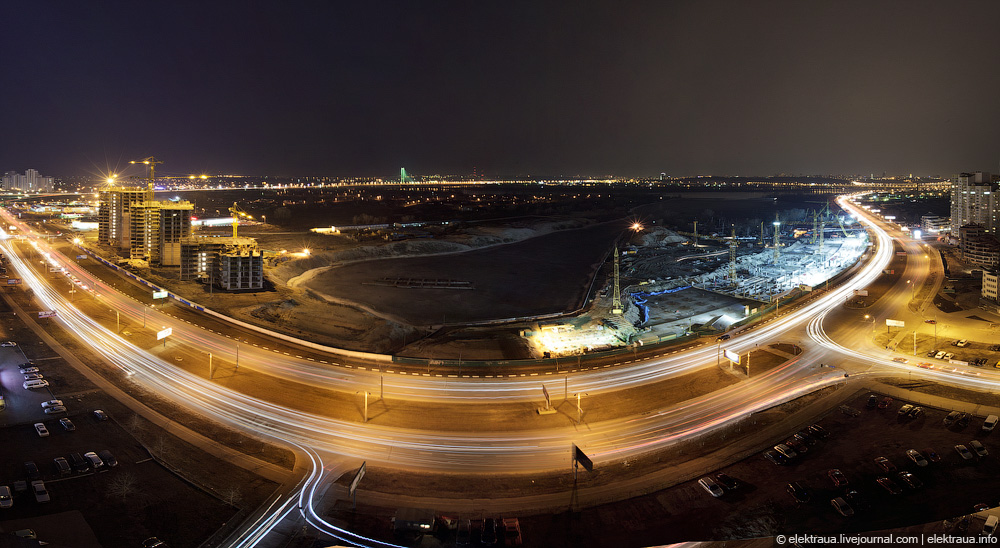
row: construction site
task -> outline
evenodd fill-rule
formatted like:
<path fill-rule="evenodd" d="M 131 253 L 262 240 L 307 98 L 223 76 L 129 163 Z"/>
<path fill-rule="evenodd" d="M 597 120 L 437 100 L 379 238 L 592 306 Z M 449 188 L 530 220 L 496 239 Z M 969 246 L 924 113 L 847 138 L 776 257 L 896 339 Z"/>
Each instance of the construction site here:
<path fill-rule="evenodd" d="M 524 333 L 539 356 L 570 355 L 631 345 L 646 345 L 692 336 L 724 333 L 735 326 L 751 322 L 778 306 L 806 294 L 856 263 L 868 247 L 868 234 L 847 215 L 834 215 L 827 207 L 812 213 L 812 224 L 797 222 L 784 223 L 777 217 L 771 224 L 769 237 L 741 237 L 698 236 L 696 223 L 692 232 L 679 232 L 660 227 L 638 231 L 623 249 L 615 251 L 608 284 L 585 313 L 570 319 L 542 323 Z"/>

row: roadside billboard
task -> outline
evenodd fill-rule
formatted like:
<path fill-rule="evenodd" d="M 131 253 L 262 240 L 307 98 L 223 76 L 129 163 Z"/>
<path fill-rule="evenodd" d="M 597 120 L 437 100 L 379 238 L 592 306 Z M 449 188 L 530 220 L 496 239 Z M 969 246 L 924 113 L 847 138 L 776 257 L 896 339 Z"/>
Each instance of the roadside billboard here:
<path fill-rule="evenodd" d="M 887 317 L 886 321 L 886 325 L 889 327 L 899 327 L 901 328 L 905 326 L 905 322 L 904 321 L 889 319 Z"/>
<path fill-rule="evenodd" d="M 734 363 L 739 364 L 740 362 L 740 355 L 734 351 L 726 349 L 724 352 L 724 356 L 728 359 Z"/>

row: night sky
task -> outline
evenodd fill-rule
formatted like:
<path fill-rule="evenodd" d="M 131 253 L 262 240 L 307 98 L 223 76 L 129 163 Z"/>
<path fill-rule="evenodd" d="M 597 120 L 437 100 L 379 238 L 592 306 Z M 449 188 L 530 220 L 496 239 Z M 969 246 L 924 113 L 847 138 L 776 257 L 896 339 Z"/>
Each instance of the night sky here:
<path fill-rule="evenodd" d="M 163 174 L 396 176 L 401 166 L 414 173 L 559 176 L 615 174 L 625 176 L 716 174 L 921 174 L 949 176 L 966 170 L 1000 171 L 1000 2 L 920 1 L 543 2 L 201 1 L 79 1 L 13 0 L 0 2 L 0 171 L 34 169 L 55 176 L 94 174 L 151 154 L 163 160 Z"/>

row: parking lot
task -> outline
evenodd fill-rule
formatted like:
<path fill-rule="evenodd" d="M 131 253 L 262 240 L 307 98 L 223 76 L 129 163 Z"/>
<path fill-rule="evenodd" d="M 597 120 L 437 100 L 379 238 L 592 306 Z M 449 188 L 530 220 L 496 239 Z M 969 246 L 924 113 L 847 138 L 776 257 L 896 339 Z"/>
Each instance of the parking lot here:
<path fill-rule="evenodd" d="M 708 493 L 695 479 L 659 492 L 626 501 L 548 517 L 521 518 L 525 538 L 546 538 L 554 546 L 591 545 L 641 546 L 695 540 L 749 538 L 794 533 L 827 533 L 873 531 L 936 522 L 972 514 L 979 503 L 995 508 L 1000 502 L 996 478 L 1000 471 L 998 432 L 982 433 L 983 417 L 972 417 L 964 427 L 942 425 L 949 410 L 926 407 L 916 419 L 898 418 L 898 411 L 906 402 L 895 399 L 883 409 L 866 407 L 869 392 L 860 392 L 845 403 L 857 412 L 856 417 L 834 408 L 818 422 L 830 435 L 807 446 L 808 452 L 785 465 L 776 465 L 761 456 L 769 447 L 762 446 L 757 454 L 709 474 L 726 473 L 741 484 L 717 498 Z M 830 499 L 843 496 L 846 488 L 858 490 L 860 501 L 852 504 L 856 515 L 844 518 L 834 510 Z M 968 445 L 971 440 L 979 440 L 990 454 L 965 461 L 953 447 L 957 444 Z M 940 460 L 920 467 L 905 454 L 911 447 L 926 457 L 929 449 L 940 455 Z M 797 481 L 809 492 L 809 502 L 797 502 L 786 487 Z M 916 489 L 907 487 L 897 476 L 900 471 L 910 471 L 923 485 Z M 893 496 L 875 480 L 888 476 L 902 493 Z M 849 483 L 837 488 L 827 472 L 839 468 Z M 885 473 L 874 460 L 883 455 L 897 468 L 895 472 Z M 969 534 L 979 534 L 983 519 L 974 517 L 969 520 Z M 959 526 L 951 522 L 940 530 L 959 534 Z"/>
<path fill-rule="evenodd" d="M 11 508 L 0 508 L 0 528 L 6 533 L 30 527 L 42 542 L 78 548 L 132 548 L 154 535 L 174 546 L 197 546 L 212 534 L 220 524 L 234 514 L 236 508 L 186 481 L 156 461 L 137 439 L 138 427 L 148 432 L 142 437 L 165 440 L 159 450 L 173 461 L 195 461 L 208 469 L 217 466 L 214 457 L 206 456 L 171 437 L 149 431 L 148 422 L 140 424 L 126 408 L 103 393 L 14 319 L 0 325 L 1 341 L 17 341 L 17 346 L 0 346 L 0 390 L 5 404 L 0 413 L 0 427 L 5 443 L 0 444 L 0 485 L 8 486 L 13 494 Z M 109 450 L 118 462 L 117 466 L 60 473 L 52 459 L 63 456 L 72 464 L 71 455 Z M 20 366 L 30 360 L 50 385 L 41 389 L 25 390 Z M 37 502 L 31 487 L 25 462 L 34 462 L 51 499 L 47 502 Z M 41 403 L 54 399 L 62 399 L 67 411 L 46 415 Z M 72 432 L 60 425 L 59 418 L 69 418 L 75 428 Z M 98 420 L 93 413 L 96 408 L 107 411 L 108 420 Z M 43 422 L 49 435 L 41 437 L 34 424 Z M 0 300 L 0 314 L 11 310 Z"/>

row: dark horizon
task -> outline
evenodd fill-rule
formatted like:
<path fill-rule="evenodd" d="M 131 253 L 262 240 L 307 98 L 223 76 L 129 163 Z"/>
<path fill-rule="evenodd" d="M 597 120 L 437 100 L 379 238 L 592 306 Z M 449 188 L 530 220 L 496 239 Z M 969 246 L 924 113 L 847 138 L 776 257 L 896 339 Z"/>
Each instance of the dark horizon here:
<path fill-rule="evenodd" d="M 710 2 L 589 3 L 584 10 L 556 3 L 379 2 L 354 4 L 313 1 L 296 4 L 177 3 L 148 5 L 112 1 L 97 9 L 86 4 L 4 3 L 0 15 L 9 23 L 0 37 L 6 83 L 0 90 L 0 113 L 5 127 L 0 148 L 0 171 L 35 169 L 47 176 L 97 175 L 126 167 L 128 161 L 156 155 L 163 175 L 239 173 L 279 176 L 393 176 L 401 166 L 418 175 L 484 173 L 486 177 L 539 174 L 642 176 L 716 174 L 870 174 L 951 176 L 962 171 L 996 171 L 1000 158 L 999 50 L 982 24 L 1000 19 L 1000 4 L 981 0 L 943 4 L 925 1 L 806 3 L 783 0 L 768 3 Z"/>

